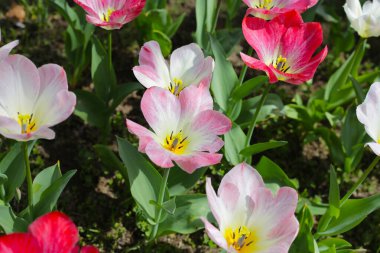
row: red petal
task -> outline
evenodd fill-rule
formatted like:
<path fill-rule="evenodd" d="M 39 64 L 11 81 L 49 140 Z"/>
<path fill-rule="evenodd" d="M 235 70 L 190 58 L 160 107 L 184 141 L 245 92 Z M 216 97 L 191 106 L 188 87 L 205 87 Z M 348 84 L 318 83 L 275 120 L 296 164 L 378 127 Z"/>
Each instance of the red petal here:
<path fill-rule="evenodd" d="M 75 246 L 79 239 L 78 231 L 74 223 L 67 216 L 62 213 L 58 212 L 51 212 L 39 218 L 35 221 L 29 226 L 29 231 L 37 240 L 44 253 L 69 253 Z"/>
<path fill-rule="evenodd" d="M 3 253 L 41 253 L 41 250 L 37 242 L 33 236 L 29 234 L 23 233 L 15 233 L 13 234 L 12 234 L 0 237 L 0 252 Z"/>
<path fill-rule="evenodd" d="M 96 247 L 92 246 L 85 246 L 84 248 L 83 246 L 80 252 L 81 253 L 99 253 L 99 251 Z"/>

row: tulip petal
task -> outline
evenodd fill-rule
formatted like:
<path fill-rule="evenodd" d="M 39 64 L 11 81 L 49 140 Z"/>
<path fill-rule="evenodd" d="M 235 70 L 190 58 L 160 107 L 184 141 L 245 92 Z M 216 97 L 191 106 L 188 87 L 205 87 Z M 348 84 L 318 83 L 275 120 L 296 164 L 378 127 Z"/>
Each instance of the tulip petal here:
<path fill-rule="evenodd" d="M 149 158 L 157 165 L 163 168 L 170 168 L 174 166 L 173 162 L 172 161 L 172 157 L 171 152 L 165 149 L 158 143 L 154 141 L 150 141 L 146 146 L 145 151 Z"/>
<path fill-rule="evenodd" d="M 139 139 L 139 146 L 138 150 L 145 153 L 145 149 L 149 142 L 154 141 L 154 134 L 150 131 L 144 127 L 132 121 L 127 119 L 126 122 L 127 127 L 130 133 L 135 134 Z"/>
<path fill-rule="evenodd" d="M 39 253 L 43 252 L 40 247 L 39 247 L 37 242 L 33 236 L 29 234 L 23 233 L 15 233 L 13 234 L 6 235 L 0 237 L 0 252 L 3 253 Z"/>
<path fill-rule="evenodd" d="M 74 223 L 65 215 L 59 212 L 51 212 L 39 218 L 30 225 L 29 228 L 30 233 L 37 239 L 39 244 L 42 249 L 42 252 L 47 253 L 65 253 L 70 252 L 75 246 L 79 239 L 79 234 L 77 229 Z"/>
<path fill-rule="evenodd" d="M 205 226 L 206 231 L 211 240 L 215 242 L 217 245 L 226 250 L 228 250 L 228 247 L 227 242 L 222 233 L 217 229 L 203 217 L 201 217 L 201 219 L 203 222 Z"/>
<path fill-rule="evenodd" d="M 96 247 L 92 246 L 85 246 L 84 248 L 83 246 L 80 252 L 81 253 L 99 253 L 99 251 Z"/>
<path fill-rule="evenodd" d="M 202 84 L 198 86 L 200 87 L 195 86 L 191 86 L 187 87 L 179 94 L 179 98 L 181 105 L 181 118 L 185 119 L 186 118 L 190 119 L 202 111 L 209 110 L 213 110 L 213 100 L 210 93 L 208 85 Z"/>
<path fill-rule="evenodd" d="M 197 169 L 208 166 L 214 165 L 220 163 L 221 160 L 223 155 L 203 152 L 194 152 L 190 155 L 185 155 L 177 156 L 173 157 L 173 158 L 180 168 L 190 174 L 194 172 Z"/>
<path fill-rule="evenodd" d="M 380 156 L 380 144 L 378 143 L 373 142 L 365 144 L 368 145 L 377 156 Z"/>
<path fill-rule="evenodd" d="M 0 48 L 0 62 L 4 60 L 8 56 L 12 49 L 18 45 L 19 43 L 19 41 L 17 40 L 14 41 L 9 43 L 5 45 Z"/>
<path fill-rule="evenodd" d="M 255 69 L 265 71 L 269 78 L 270 83 L 274 83 L 278 82 L 278 78 L 277 77 L 271 68 L 266 65 L 262 62 L 258 60 L 243 53 L 240 53 L 242 59 L 247 66 L 253 69 Z"/>
<path fill-rule="evenodd" d="M 155 41 L 151 41 L 144 44 L 140 51 L 139 57 L 139 61 L 140 67 L 144 67 L 143 69 L 139 68 L 134 68 L 133 70 L 136 77 L 141 84 L 148 88 L 152 86 L 169 87 L 171 81 L 167 64 L 161 52 L 159 44 Z"/>

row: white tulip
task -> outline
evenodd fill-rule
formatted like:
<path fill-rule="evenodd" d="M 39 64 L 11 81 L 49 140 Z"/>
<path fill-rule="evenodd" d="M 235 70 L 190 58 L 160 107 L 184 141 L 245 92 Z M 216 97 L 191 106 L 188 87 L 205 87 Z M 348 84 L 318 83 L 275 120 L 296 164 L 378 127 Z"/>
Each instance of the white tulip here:
<path fill-rule="evenodd" d="M 366 1 L 362 8 L 359 0 L 347 0 L 345 6 L 344 4 L 344 9 L 353 29 L 355 29 L 361 37 L 365 38 L 372 37 L 376 37 L 380 36 L 380 0 Z"/>
<path fill-rule="evenodd" d="M 367 133 L 374 141 L 367 144 L 373 151 L 376 155 L 380 156 L 380 116 L 379 112 L 380 108 L 380 82 L 376 82 L 371 86 L 365 99 L 363 103 L 357 107 L 357 116 L 359 120 L 365 127 Z"/>

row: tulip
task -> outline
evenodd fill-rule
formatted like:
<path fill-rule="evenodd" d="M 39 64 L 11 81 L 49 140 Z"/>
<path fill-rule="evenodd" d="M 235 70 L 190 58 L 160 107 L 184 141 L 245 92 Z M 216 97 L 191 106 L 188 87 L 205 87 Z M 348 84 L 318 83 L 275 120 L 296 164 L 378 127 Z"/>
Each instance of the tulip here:
<path fill-rule="evenodd" d="M 323 38 L 323 32 L 320 23 L 304 23 L 300 14 L 295 11 L 284 13 L 270 21 L 267 21 L 247 15 L 243 21 L 243 32 L 247 41 L 257 53 L 259 59 L 253 58 L 241 52 L 241 56 L 246 65 L 251 68 L 265 71 L 269 77 L 271 83 L 282 81 L 293 84 L 300 84 L 312 79 L 317 68 L 327 55 L 327 46 L 313 57 L 313 55 L 317 48 L 322 44 Z"/>
<path fill-rule="evenodd" d="M 79 235 L 78 230 L 73 222 L 64 214 L 56 211 L 57 212 L 52 212 L 40 217 L 31 224 L 27 233 L 16 233 L 7 235 L 0 237 L 0 252 L 5 253 L 85 253 L 99 253 L 99 250 L 92 246 L 88 246 L 84 247 L 80 250 L 78 246 L 76 246 L 79 240 Z"/>
<path fill-rule="evenodd" d="M 164 168 L 174 167 L 173 160 L 186 172 L 191 173 L 198 168 L 219 163 L 223 155 L 215 153 L 220 150 L 224 143 L 218 136 L 227 132 L 231 127 L 231 121 L 225 116 L 219 112 L 212 110 L 213 105 L 211 96 L 207 85 L 202 85 L 198 87 L 194 86 L 187 87 L 179 94 L 178 98 L 166 89 L 158 87 L 152 87 L 146 90 L 141 101 L 141 107 L 143 114 L 153 131 L 153 132 L 132 121 L 127 119 L 126 123 L 129 131 L 139 137 L 139 151 L 147 154 L 150 159 L 157 165 Z"/>
<path fill-rule="evenodd" d="M 367 143 L 367 144 L 377 156 L 380 156 L 380 117 L 379 113 L 380 107 L 380 82 L 375 82 L 370 88 L 363 103 L 358 106 L 356 112 L 358 119 L 365 127 L 366 133 L 372 138 L 373 142 Z"/>
<path fill-rule="evenodd" d="M 261 0 L 243 0 L 249 8 L 248 12 L 256 17 L 268 20 L 272 19 L 277 16 L 284 13 L 294 10 L 300 13 L 305 11 L 315 5 L 319 1 L 317 0 Z"/>
<path fill-rule="evenodd" d="M 1 62 L 8 57 L 9 54 L 12 49 L 18 45 L 18 41 L 14 41 L 12 42 L 11 42 L 5 45 L 0 48 L 0 62 Z"/>
<path fill-rule="evenodd" d="M 210 208 L 219 226 L 219 230 L 204 218 L 201 218 L 205 225 L 206 231 L 210 238 L 218 245 L 228 252 L 239 253 L 287 253 L 298 232 L 299 224 L 294 214 L 297 204 L 298 195 L 294 189 L 287 187 L 281 187 L 275 196 L 270 190 L 266 188 L 262 179 L 258 172 L 248 165 L 243 163 L 236 166 L 223 177 L 217 195 L 211 185 L 211 179 L 207 177 L 206 190 L 207 196 Z"/>
<path fill-rule="evenodd" d="M 55 133 L 49 128 L 68 118 L 73 112 L 76 102 L 76 98 L 74 94 L 68 91 L 68 87 L 66 74 L 63 68 L 54 64 L 48 64 L 43 66 L 38 69 L 30 60 L 23 56 L 19 55 L 12 55 L 7 57 L 0 64 L 0 134 L 6 137 L 20 141 L 27 141 L 41 138 L 46 139 L 54 139 Z"/>
<path fill-rule="evenodd" d="M 86 18 L 88 22 L 108 30 L 119 29 L 125 24 L 130 22 L 136 18 L 142 11 L 145 5 L 146 0 L 75 0 L 73 1 L 83 8 L 87 12 Z"/>
<path fill-rule="evenodd" d="M 344 4 L 344 9 L 353 29 L 357 31 L 360 36 L 364 38 L 372 37 L 376 37 L 380 36 L 380 0 L 368 1 L 365 2 L 362 9 L 361 5 L 359 0 L 347 0 L 345 6 Z"/>
<path fill-rule="evenodd" d="M 210 57 L 205 58 L 203 53 L 199 46 L 193 43 L 174 50 L 170 58 L 170 65 L 166 62 L 162 54 L 159 44 L 155 41 L 151 41 L 144 44 L 139 55 L 139 63 L 140 65 L 133 68 L 133 72 L 140 83 L 147 88 L 155 86 L 161 87 L 167 89 L 177 96 L 185 87 L 193 85 L 198 85 L 202 83 L 209 85 L 211 80 L 212 74 L 214 67 L 214 60 Z"/>

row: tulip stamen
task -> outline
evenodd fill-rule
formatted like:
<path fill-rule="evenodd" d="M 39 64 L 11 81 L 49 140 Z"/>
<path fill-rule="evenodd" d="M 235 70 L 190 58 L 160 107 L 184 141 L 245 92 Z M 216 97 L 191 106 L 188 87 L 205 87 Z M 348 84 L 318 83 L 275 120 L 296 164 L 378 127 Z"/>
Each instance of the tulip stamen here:
<path fill-rule="evenodd" d="M 105 22 L 109 22 L 110 20 L 110 18 L 112 14 L 115 10 L 112 8 L 108 8 L 106 12 L 104 12 L 99 15 L 101 20 Z"/>
<path fill-rule="evenodd" d="M 36 123 L 33 117 L 33 113 L 29 115 L 30 114 L 20 114 L 18 111 L 17 113 L 18 117 L 17 120 L 19 124 L 21 127 L 21 134 L 29 134 L 33 131 L 35 130 L 36 124 Z"/>
<path fill-rule="evenodd" d="M 271 10 L 274 6 L 272 3 L 273 0 L 259 0 L 258 4 L 256 4 L 256 8 Z"/>
<path fill-rule="evenodd" d="M 227 241 L 228 245 L 228 246 L 233 248 L 238 252 L 248 252 L 246 251 L 247 247 L 250 253 L 254 251 L 256 247 L 254 243 L 257 239 L 254 233 L 251 232 L 248 228 L 244 226 L 240 226 L 239 228 L 233 229 L 230 228 L 226 229 L 225 233 L 225 237 Z"/>
<path fill-rule="evenodd" d="M 282 72 L 286 73 L 290 68 L 290 67 L 287 63 L 287 58 L 286 58 L 281 55 L 275 60 L 277 61 L 273 61 L 273 67 Z"/>
<path fill-rule="evenodd" d="M 179 93 L 183 90 L 184 86 L 183 81 L 181 79 L 175 78 L 174 77 L 173 82 L 170 82 L 169 91 L 174 94 L 174 95 L 179 96 Z"/>
<path fill-rule="evenodd" d="M 188 137 L 189 136 L 183 137 L 183 133 L 181 129 L 177 134 L 174 134 L 174 131 L 171 131 L 170 135 L 167 135 L 165 139 L 165 141 L 163 145 L 164 148 L 176 154 L 182 154 L 186 151 L 185 150 L 189 143 L 188 138 Z"/>

